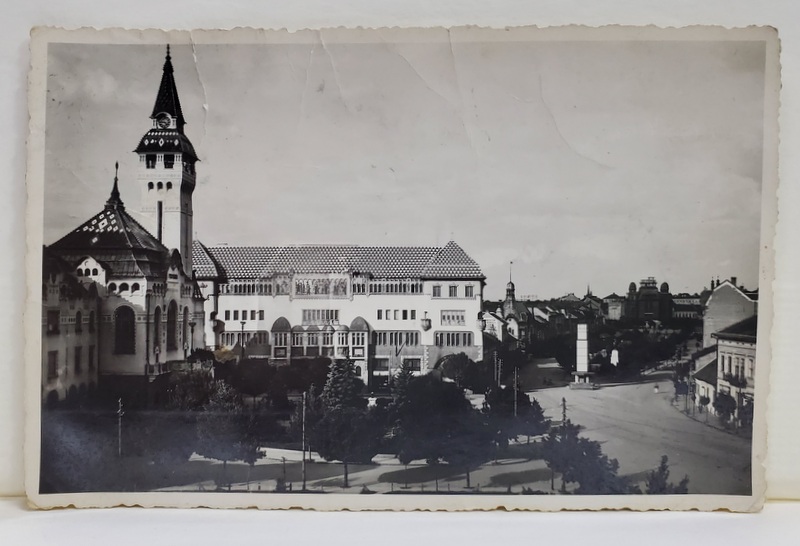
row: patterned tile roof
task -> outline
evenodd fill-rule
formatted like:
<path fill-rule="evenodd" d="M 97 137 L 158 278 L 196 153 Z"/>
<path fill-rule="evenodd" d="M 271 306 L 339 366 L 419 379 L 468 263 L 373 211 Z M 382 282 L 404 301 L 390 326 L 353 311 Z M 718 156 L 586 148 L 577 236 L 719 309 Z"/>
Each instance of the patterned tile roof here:
<path fill-rule="evenodd" d="M 76 262 L 90 255 L 110 268 L 112 275 L 120 277 L 135 276 L 156 277 L 162 275 L 169 266 L 169 250 L 126 212 L 124 205 L 120 199 L 115 178 L 114 189 L 104 209 L 87 221 L 48 247 L 52 252 L 71 263 Z"/>
<path fill-rule="evenodd" d="M 196 270 L 199 278 L 210 278 L 217 272 L 219 276 L 231 279 L 254 279 L 278 274 L 307 273 L 311 274 L 340 273 L 357 273 L 378 278 L 484 278 L 479 266 L 453 241 L 442 247 L 380 247 L 349 245 L 299 245 L 278 247 L 234 246 L 223 245 L 206 247 L 195 243 L 193 256 L 197 264 Z"/>

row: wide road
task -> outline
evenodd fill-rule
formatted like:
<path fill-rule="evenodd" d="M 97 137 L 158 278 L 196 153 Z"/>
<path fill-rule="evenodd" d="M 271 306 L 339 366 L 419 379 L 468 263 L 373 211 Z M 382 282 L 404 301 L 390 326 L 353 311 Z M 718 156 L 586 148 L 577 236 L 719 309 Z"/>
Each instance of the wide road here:
<path fill-rule="evenodd" d="M 684 406 L 683 398 L 676 407 L 671 404 L 674 391 L 668 372 L 656 372 L 641 383 L 604 386 L 597 390 L 570 390 L 566 388 L 543 389 L 528 394 L 538 400 L 548 417 L 560 422 L 562 397 L 566 399 L 568 419 L 583 427 L 582 434 L 601 443 L 604 453 L 620 462 L 620 475 L 627 475 L 638 481 L 659 464 L 662 455 L 669 456 L 670 480 L 677 483 L 685 474 L 689 476 L 689 492 L 707 494 L 750 494 L 751 444 L 748 439 L 714 428 L 692 419 L 681 412 Z M 659 384 L 659 394 L 654 393 L 654 384 Z"/>

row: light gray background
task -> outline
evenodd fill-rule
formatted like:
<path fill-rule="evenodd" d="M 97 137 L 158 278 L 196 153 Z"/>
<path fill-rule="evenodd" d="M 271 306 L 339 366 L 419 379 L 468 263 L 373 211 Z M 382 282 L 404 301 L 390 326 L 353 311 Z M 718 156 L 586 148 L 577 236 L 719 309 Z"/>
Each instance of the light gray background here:
<path fill-rule="evenodd" d="M 782 497 L 800 491 L 800 452 L 796 423 L 800 402 L 796 392 L 800 371 L 796 364 L 800 266 L 795 234 L 800 232 L 800 154 L 800 109 L 800 11 L 791 0 L 755 2 L 744 0 L 600 1 L 593 0 L 460 2 L 449 0 L 435 2 L 399 0 L 350 0 L 338 3 L 336 10 L 322 0 L 306 0 L 290 3 L 274 1 L 230 1 L 220 4 L 213 2 L 144 0 L 112 6 L 102 1 L 61 3 L 33 0 L 4 6 L 0 47 L 0 118 L 0 164 L 6 174 L 2 181 L 4 197 L 0 202 L 0 239 L 7 258 L 0 272 L 0 283 L 5 311 L 0 317 L 0 340 L 6 351 L 0 370 L 0 493 L 11 495 L 22 493 L 22 322 L 24 274 L 23 257 L 25 138 L 27 131 L 26 94 L 28 31 L 33 25 L 150 27 L 179 28 L 257 26 L 300 28 L 326 26 L 407 26 L 481 23 L 494 26 L 526 24 L 659 24 L 666 27 L 693 24 L 720 24 L 728 26 L 773 25 L 779 29 L 782 43 L 781 191 L 774 334 L 768 475 L 771 496 Z M 247 513 L 203 515 L 190 511 L 161 511 L 156 516 L 144 511 L 104 512 L 100 514 L 59 512 L 28 514 L 21 512 L 19 503 L 3 501 L 1 514 L 5 537 L 17 544 L 24 534 L 29 544 L 104 543 L 113 529 L 117 544 L 140 544 L 147 537 L 177 544 L 203 542 L 197 538 L 230 537 L 235 529 L 249 543 L 273 533 L 288 538 L 299 528 L 306 529 L 296 543 L 307 543 L 322 536 L 343 543 L 365 542 L 368 535 L 387 544 L 434 538 L 443 540 L 454 531 L 463 543 L 485 543 L 489 538 L 594 540 L 604 544 L 674 543 L 678 540 L 712 544 L 793 543 L 799 507 L 775 507 L 760 517 L 686 514 L 621 514 L 421 516 L 313 515 L 307 520 L 290 513 L 261 514 Z M 480 529 L 497 528 L 497 535 L 486 536 Z"/>

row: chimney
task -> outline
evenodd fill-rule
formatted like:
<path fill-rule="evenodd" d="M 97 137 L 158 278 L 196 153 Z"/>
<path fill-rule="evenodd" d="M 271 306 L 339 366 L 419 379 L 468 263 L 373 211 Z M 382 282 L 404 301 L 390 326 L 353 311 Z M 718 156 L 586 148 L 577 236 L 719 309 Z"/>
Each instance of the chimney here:
<path fill-rule="evenodd" d="M 736 276 L 732 276 L 730 280 L 730 281 L 735 287 L 738 286 L 737 283 L 737 278 Z"/>

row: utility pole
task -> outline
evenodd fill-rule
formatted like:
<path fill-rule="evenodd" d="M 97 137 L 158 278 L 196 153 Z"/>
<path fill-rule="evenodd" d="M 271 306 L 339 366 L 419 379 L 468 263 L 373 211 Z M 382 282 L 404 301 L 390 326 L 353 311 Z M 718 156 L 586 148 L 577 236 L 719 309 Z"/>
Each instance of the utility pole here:
<path fill-rule="evenodd" d="M 567 410 L 566 401 L 564 397 L 562 397 L 562 431 L 565 432 L 566 430 L 567 414 Z"/>
<path fill-rule="evenodd" d="M 117 410 L 118 418 L 118 457 L 121 458 L 122 452 L 122 418 L 124 414 L 123 407 L 122 398 L 119 398 L 118 403 L 118 412 Z"/>
<path fill-rule="evenodd" d="M 519 369 L 515 368 L 514 373 L 514 417 L 516 418 L 518 414 L 518 370 Z"/>
<path fill-rule="evenodd" d="M 306 489 L 306 439 L 305 435 L 306 415 L 306 392 L 303 392 L 302 401 L 303 406 L 302 407 L 302 490 L 305 491 Z"/>

